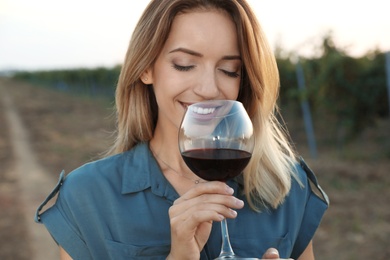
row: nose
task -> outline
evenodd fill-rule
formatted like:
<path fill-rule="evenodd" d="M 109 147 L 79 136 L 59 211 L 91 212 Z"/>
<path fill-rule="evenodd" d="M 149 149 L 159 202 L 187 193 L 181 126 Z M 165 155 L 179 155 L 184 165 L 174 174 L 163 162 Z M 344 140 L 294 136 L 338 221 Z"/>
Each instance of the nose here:
<path fill-rule="evenodd" d="M 215 72 L 211 71 L 207 72 L 203 72 L 201 76 L 199 76 L 197 84 L 194 89 L 195 94 L 196 94 L 202 97 L 207 100 L 212 99 L 213 99 L 219 96 L 220 92 Z"/>

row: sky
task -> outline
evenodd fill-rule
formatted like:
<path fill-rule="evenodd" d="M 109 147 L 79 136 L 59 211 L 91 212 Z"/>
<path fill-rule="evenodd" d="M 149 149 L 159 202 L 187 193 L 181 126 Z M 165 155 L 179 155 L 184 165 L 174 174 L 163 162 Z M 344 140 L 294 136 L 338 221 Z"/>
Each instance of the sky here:
<path fill-rule="evenodd" d="M 108 1 L 88 0 L 69 0 L 65 1 L 49 0 L 0 0 L 0 70 L 39 70 L 104 66 L 109 67 L 122 63 L 135 24 L 149 1 L 145 0 L 112 0 Z M 322 38 L 326 33 L 331 32 L 337 46 L 344 49 L 349 55 L 359 57 L 377 48 L 383 51 L 390 51 L 390 20 L 387 0 L 333 0 L 323 1 L 301 0 L 248 0 L 255 11 L 272 47 L 279 45 L 285 52 L 293 52 L 298 55 L 307 56 L 313 55 Z"/>

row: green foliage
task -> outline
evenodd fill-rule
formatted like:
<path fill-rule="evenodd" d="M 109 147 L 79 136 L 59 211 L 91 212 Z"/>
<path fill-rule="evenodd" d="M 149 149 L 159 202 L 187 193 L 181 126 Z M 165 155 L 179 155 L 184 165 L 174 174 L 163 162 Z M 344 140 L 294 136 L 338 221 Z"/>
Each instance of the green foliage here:
<path fill-rule="evenodd" d="M 63 91 L 77 94 L 78 95 L 101 96 L 105 96 L 111 98 L 113 98 L 115 90 L 115 86 L 120 72 L 120 65 L 113 68 L 78 69 L 60 70 L 25 72 L 15 73 L 14 78 L 20 80 L 24 80 L 37 85 L 42 85 L 54 88 Z"/>
<path fill-rule="evenodd" d="M 295 77 L 295 66 L 290 58 L 277 58 L 281 76 L 281 92 L 286 91 L 286 93 L 282 93 L 282 109 L 293 97 L 296 101 L 304 99 L 308 99 L 314 112 L 315 118 L 320 118 L 323 120 L 334 120 L 336 127 L 335 134 L 338 138 L 339 143 L 354 137 L 366 127 L 374 124 L 377 118 L 388 116 L 388 110 L 385 67 L 385 54 L 378 51 L 372 52 L 361 58 L 354 58 L 347 55 L 344 51 L 337 48 L 333 43 L 331 36 L 328 35 L 324 37 L 321 48 L 322 54 L 320 58 L 300 59 L 305 74 L 306 90 L 304 93 L 299 93 L 297 85 L 293 78 Z"/>
<path fill-rule="evenodd" d="M 281 58 L 279 57 L 277 61 L 280 75 L 280 86 L 281 86 L 279 99 L 280 107 L 285 108 L 293 109 L 295 113 L 299 113 L 298 108 L 299 110 L 299 103 L 290 101 L 299 99 L 299 92 L 297 88 L 296 68 L 295 64 L 291 62 L 289 58 Z"/>

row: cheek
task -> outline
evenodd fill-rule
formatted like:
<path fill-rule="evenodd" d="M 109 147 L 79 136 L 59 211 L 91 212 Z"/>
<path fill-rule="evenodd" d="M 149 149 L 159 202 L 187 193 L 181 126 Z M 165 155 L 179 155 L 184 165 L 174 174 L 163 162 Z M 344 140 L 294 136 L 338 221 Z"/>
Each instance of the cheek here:
<path fill-rule="evenodd" d="M 240 88 L 240 82 L 238 79 L 237 82 L 226 82 L 221 84 L 223 85 L 220 85 L 220 88 L 221 94 L 222 92 L 225 97 L 225 99 L 232 100 L 236 100 L 238 97 L 239 92 Z"/>
<path fill-rule="evenodd" d="M 232 97 L 228 99 L 236 100 L 238 97 L 239 92 L 240 88 L 240 85 L 237 86 L 231 91 L 232 95 Z"/>
<path fill-rule="evenodd" d="M 169 100 L 173 99 L 179 94 L 183 92 L 183 84 L 180 83 L 180 80 L 170 77 L 162 78 L 159 79 L 161 80 L 157 80 L 153 85 L 155 94 L 157 99 L 165 100 L 169 99 Z"/>
<path fill-rule="evenodd" d="M 165 64 L 163 65 L 156 64 L 156 68 L 159 68 L 156 70 L 154 70 L 153 77 L 153 84 L 156 92 L 160 92 L 166 95 L 169 95 L 169 93 L 174 93 L 181 89 L 183 86 L 183 78 L 178 76 L 177 73 L 174 72 L 172 67 Z"/>

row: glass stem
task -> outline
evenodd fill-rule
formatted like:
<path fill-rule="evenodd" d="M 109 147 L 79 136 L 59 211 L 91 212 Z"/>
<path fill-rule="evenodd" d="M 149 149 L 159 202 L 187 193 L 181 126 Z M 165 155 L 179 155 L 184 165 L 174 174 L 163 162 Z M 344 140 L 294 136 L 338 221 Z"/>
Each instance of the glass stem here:
<path fill-rule="evenodd" d="M 219 257 L 222 258 L 228 258 L 234 256 L 236 256 L 235 255 L 231 246 L 229 236 L 227 222 L 226 218 L 225 220 L 224 218 L 221 222 L 222 241 L 222 245 L 220 255 Z"/>

